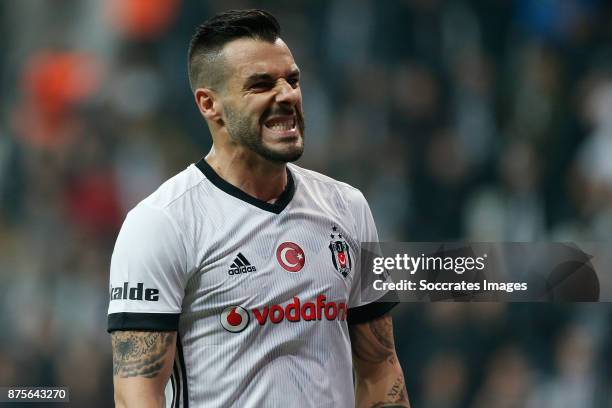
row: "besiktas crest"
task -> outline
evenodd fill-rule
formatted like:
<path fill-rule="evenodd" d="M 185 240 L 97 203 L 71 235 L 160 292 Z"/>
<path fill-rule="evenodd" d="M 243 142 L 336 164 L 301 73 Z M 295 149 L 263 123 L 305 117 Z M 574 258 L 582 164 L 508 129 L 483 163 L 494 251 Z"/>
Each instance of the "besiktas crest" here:
<path fill-rule="evenodd" d="M 333 265 L 337 271 L 345 277 L 349 274 L 352 268 L 352 263 L 349 246 L 342 234 L 338 232 L 338 228 L 334 225 L 332 228 L 332 232 L 330 235 L 331 239 L 329 245 Z"/>

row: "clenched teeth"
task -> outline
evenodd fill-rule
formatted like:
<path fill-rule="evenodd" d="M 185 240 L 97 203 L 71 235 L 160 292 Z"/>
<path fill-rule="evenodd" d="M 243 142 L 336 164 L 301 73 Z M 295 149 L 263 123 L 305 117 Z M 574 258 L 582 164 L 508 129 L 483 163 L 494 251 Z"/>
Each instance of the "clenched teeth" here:
<path fill-rule="evenodd" d="M 275 131 L 285 131 L 292 130 L 295 126 L 295 118 L 292 118 L 288 119 L 273 119 L 267 122 L 265 125 L 268 128 Z"/>

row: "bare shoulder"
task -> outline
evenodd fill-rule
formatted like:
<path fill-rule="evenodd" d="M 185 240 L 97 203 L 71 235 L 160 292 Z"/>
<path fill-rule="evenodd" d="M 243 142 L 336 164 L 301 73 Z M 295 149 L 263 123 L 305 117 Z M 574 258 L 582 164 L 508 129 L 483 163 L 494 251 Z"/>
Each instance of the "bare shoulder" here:
<path fill-rule="evenodd" d="M 176 345 L 176 332 L 125 331 L 116 331 L 111 334 L 112 341 L 113 363 L 113 375 L 123 378 L 134 377 L 138 377 L 153 378 L 159 375 L 166 363 L 174 358 L 174 353 Z"/>

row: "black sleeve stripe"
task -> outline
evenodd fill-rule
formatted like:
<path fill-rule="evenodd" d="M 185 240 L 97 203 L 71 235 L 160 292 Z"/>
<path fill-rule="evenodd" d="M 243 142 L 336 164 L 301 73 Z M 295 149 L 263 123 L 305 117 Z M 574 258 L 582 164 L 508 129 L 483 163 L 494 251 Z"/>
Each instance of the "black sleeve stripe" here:
<path fill-rule="evenodd" d="M 349 325 L 365 323 L 366 322 L 373 320 L 382 316 L 389 312 L 390 310 L 398 304 L 398 302 L 374 302 L 365 305 L 349 309 L 347 321 Z"/>
<path fill-rule="evenodd" d="M 175 314 L 157 313 L 129 313 L 124 312 L 120 313 L 115 313 L 108 315 L 108 333 L 119 330 L 122 331 L 131 330 L 154 331 L 176 331 L 178 328 L 180 313 Z"/>
<path fill-rule="evenodd" d="M 177 379 L 175 374 L 174 373 L 176 370 L 176 364 L 174 364 L 173 373 L 170 378 L 171 388 L 172 386 L 172 397 L 171 408 L 175 408 L 177 407 L 176 403 L 177 393 Z"/>
<path fill-rule="evenodd" d="M 177 334 L 177 348 L 178 360 L 180 364 L 180 368 L 182 381 L 183 397 L 183 408 L 189 408 L 188 383 L 187 378 L 186 369 L 182 344 L 182 339 L 181 341 L 180 335 Z"/>

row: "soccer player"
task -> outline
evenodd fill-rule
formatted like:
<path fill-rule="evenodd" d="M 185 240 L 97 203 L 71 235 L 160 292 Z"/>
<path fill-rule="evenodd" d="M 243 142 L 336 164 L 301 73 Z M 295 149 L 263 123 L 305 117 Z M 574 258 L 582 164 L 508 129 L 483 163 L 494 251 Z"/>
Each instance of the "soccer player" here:
<path fill-rule="evenodd" d="M 360 299 L 360 242 L 377 241 L 377 232 L 366 200 L 356 188 L 289 163 L 299 159 L 304 149 L 304 124 L 299 70 L 288 47 L 279 36 L 279 26 L 273 15 L 256 9 L 221 13 L 199 26 L 189 48 L 189 76 L 197 107 L 210 128 L 214 144 L 207 156 L 175 176 L 130 211 L 118 236 L 111 263 L 108 329 L 112 334 L 114 388 L 117 407 L 409 407 L 403 374 L 395 352 L 390 303 L 366 303 Z"/>

